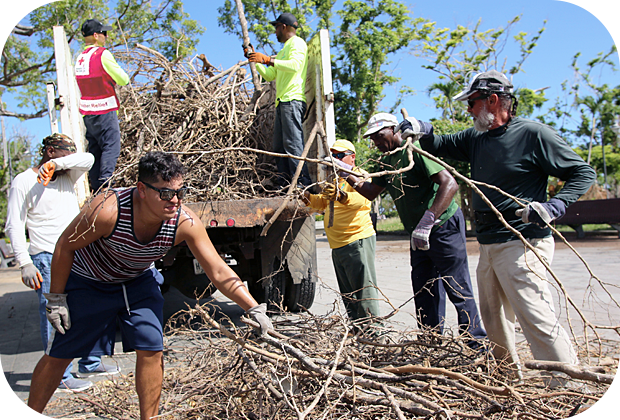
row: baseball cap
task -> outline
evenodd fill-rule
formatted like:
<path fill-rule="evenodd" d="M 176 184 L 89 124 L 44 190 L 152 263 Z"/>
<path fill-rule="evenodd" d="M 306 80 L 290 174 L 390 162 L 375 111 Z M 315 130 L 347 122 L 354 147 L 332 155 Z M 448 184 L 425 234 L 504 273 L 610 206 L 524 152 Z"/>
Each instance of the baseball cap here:
<path fill-rule="evenodd" d="M 282 13 L 275 21 L 271 21 L 270 24 L 275 25 L 278 23 L 280 23 L 297 28 L 299 27 L 297 20 L 293 14 L 289 13 Z"/>
<path fill-rule="evenodd" d="M 337 139 L 334 143 L 330 148 L 330 150 L 334 150 L 340 152 L 351 151 L 354 153 L 356 152 L 355 147 L 350 141 L 342 139 Z"/>
<path fill-rule="evenodd" d="M 489 93 L 494 93 L 512 95 L 513 91 L 513 85 L 504 74 L 495 70 L 491 70 L 489 71 L 476 74 L 465 90 L 453 97 L 453 100 L 460 101 L 465 101 L 471 97 L 476 91 L 483 91 Z"/>
<path fill-rule="evenodd" d="M 386 127 L 397 126 L 398 122 L 395 116 L 391 114 L 387 113 L 379 113 L 371 117 L 368 123 L 367 130 L 363 135 L 364 138 Z"/>
<path fill-rule="evenodd" d="M 83 23 L 81 31 L 84 37 L 92 35 L 95 33 L 100 33 L 104 31 L 109 31 L 113 29 L 112 27 L 107 25 L 103 25 L 102 23 L 97 20 L 93 19 L 88 19 Z"/>

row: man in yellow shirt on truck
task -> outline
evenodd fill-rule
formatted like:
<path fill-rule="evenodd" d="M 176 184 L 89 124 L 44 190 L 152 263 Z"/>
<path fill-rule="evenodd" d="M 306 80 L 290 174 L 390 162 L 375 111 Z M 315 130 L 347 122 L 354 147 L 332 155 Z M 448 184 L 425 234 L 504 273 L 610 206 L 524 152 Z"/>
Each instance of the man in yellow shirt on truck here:
<path fill-rule="evenodd" d="M 259 52 L 245 52 L 250 62 L 258 63 L 256 68 L 266 82 L 276 80 L 276 114 L 275 118 L 272 150 L 277 153 L 301 156 L 304 146 L 304 139 L 302 123 L 306 110 L 305 85 L 307 62 L 307 46 L 304 40 L 296 35 L 296 31 L 299 25 L 295 16 L 290 13 L 283 13 L 274 21 L 270 22 L 274 27 L 278 41 L 284 44 L 283 49 L 273 58 Z M 291 182 L 297 167 L 298 159 L 288 158 L 277 158 L 277 166 L 279 174 L 278 182 L 282 188 L 288 186 Z M 298 181 L 298 187 L 304 188 L 312 184 L 308 169 L 305 163 Z"/>
<path fill-rule="evenodd" d="M 343 301 L 349 317 L 356 324 L 364 324 L 372 317 L 379 317 L 379 299 L 376 278 L 375 259 L 376 236 L 370 216 L 371 202 L 353 189 L 343 178 L 338 177 L 337 186 L 329 184 L 324 188 L 322 193 L 315 195 L 305 191 L 304 196 L 307 205 L 318 211 L 325 211 L 325 221 L 330 219 L 330 201 L 334 201 L 333 212 L 333 227 L 326 226 L 325 230 L 332 253 L 332 260 Z M 355 165 L 355 146 L 348 140 L 337 140 L 330 149 L 332 157 L 352 167 L 354 171 L 360 171 Z"/>

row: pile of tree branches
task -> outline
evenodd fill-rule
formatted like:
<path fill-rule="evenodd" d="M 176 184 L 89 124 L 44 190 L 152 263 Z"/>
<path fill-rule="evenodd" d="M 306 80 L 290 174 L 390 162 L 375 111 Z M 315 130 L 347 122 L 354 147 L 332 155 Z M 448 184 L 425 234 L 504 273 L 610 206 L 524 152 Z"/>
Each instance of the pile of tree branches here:
<path fill-rule="evenodd" d="M 179 313 L 168 322 L 166 338 L 166 366 L 159 419 L 358 419 L 409 418 L 492 419 L 515 418 L 542 419 L 565 418 L 585 410 L 601 398 L 614 377 L 600 367 L 572 366 L 535 362 L 531 369 L 551 369 L 555 373 L 527 370 L 524 380 L 517 382 L 510 366 L 494 358 L 486 348 L 471 350 L 463 337 L 439 336 L 427 331 L 387 328 L 387 323 L 372 329 L 356 330 L 338 313 L 317 316 L 307 313 L 276 318 L 276 332 L 258 338 L 252 329 L 236 327 L 229 322 L 226 328 L 213 319 L 214 308 L 197 305 Z M 105 418 L 123 419 L 138 418 L 138 410 L 133 377 L 123 377 L 96 384 L 95 390 L 69 400 L 57 400 L 55 406 L 64 405 L 63 412 L 92 412 Z"/>
<path fill-rule="evenodd" d="M 259 91 L 254 91 L 242 62 L 222 71 L 212 66 L 203 54 L 188 61 L 171 61 L 156 51 L 138 45 L 136 49 L 116 55 L 119 60 L 124 62 L 131 80 L 129 85 L 120 89 L 121 107 L 119 117 L 122 136 L 121 151 L 115 175 L 115 183 L 118 187 L 135 185 L 138 159 L 145 153 L 153 150 L 176 153 L 187 168 L 186 184 L 190 187 L 188 201 L 221 200 L 267 196 L 275 191 L 274 185 L 275 159 L 270 155 L 275 107 L 275 88 L 268 83 Z"/>

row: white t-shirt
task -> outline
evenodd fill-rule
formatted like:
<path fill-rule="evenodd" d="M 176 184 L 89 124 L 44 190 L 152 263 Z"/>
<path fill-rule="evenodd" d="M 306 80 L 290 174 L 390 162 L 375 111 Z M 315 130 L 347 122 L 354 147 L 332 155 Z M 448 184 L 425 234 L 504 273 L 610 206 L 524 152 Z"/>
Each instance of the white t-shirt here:
<path fill-rule="evenodd" d="M 53 253 L 57 240 L 64 230 L 80 211 L 75 190 L 75 183 L 77 179 L 91 168 L 94 162 L 94 156 L 89 153 L 76 153 L 52 160 L 56 165 L 56 171 L 66 170 L 65 174 L 60 174 L 46 187 L 36 181 L 38 172 L 31 168 L 19 174 L 13 179 L 9 193 L 6 227 L 6 232 L 10 239 L 16 259 L 20 267 L 33 262 L 29 256 L 44 252 Z M 27 227 L 30 240 L 30 246 L 28 246 L 25 233 Z"/>

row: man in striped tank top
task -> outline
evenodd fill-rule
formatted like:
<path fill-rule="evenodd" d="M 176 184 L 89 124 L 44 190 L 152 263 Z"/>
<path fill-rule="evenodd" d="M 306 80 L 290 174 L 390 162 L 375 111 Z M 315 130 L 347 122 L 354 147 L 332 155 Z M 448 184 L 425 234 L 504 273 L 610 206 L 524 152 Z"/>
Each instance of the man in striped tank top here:
<path fill-rule="evenodd" d="M 139 160 L 137 187 L 106 191 L 87 204 L 60 237 L 52 259 L 51 283 L 47 309 L 48 319 L 58 333 L 37 365 L 33 374 L 28 405 L 39 413 L 43 411 L 70 360 L 88 354 L 113 355 L 116 321 L 120 321 L 124 351 L 136 350 L 136 387 L 139 399 L 141 419 L 147 419 L 158 414 L 163 374 L 163 298 L 159 286 L 164 280 L 154 266 L 154 261 L 164 256 L 172 246 L 185 241 L 213 284 L 227 297 L 243 308 L 249 316 L 259 323 L 263 334 L 273 327 L 266 313 L 266 304 L 258 305 L 238 276 L 221 258 L 211 242 L 202 223 L 196 214 L 181 204 L 188 188 L 183 185 L 184 167 L 174 155 L 161 152 L 149 152 Z"/>

